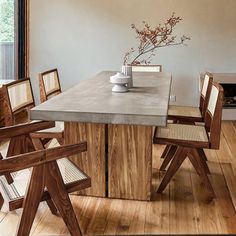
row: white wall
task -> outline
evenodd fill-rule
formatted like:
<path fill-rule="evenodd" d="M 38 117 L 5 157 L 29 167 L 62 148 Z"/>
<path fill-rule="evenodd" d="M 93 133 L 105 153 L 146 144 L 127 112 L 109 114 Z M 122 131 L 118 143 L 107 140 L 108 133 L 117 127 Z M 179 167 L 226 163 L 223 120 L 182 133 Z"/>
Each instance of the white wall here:
<path fill-rule="evenodd" d="M 178 26 L 176 31 L 179 35 L 184 34 L 188 35 L 192 38 L 187 47 L 181 46 L 169 48 L 164 48 L 158 51 L 153 63 L 162 64 L 165 71 L 172 72 L 173 77 L 172 94 L 177 94 L 177 104 L 196 105 L 198 102 L 198 73 L 207 70 L 214 72 L 236 72 L 236 0 L 31 0 L 30 33 L 30 71 L 35 95 L 38 101 L 38 72 L 57 67 L 59 71 L 63 89 L 66 89 L 100 71 L 108 69 L 120 70 L 124 52 L 135 44 L 134 32 L 130 29 L 131 22 L 139 25 L 144 19 L 154 26 L 168 18 L 173 11 L 184 19 Z"/>

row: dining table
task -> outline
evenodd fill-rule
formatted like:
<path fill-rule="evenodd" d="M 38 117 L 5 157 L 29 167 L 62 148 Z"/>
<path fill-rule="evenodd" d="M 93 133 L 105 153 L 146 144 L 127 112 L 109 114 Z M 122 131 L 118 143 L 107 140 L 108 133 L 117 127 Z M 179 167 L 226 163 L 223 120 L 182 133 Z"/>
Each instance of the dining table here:
<path fill-rule="evenodd" d="M 103 71 L 98 74 L 87 79 L 80 80 L 78 84 L 45 102 L 38 105 L 30 111 L 31 120 L 64 121 L 64 136 L 65 144 L 73 144 L 83 141 L 87 141 L 87 151 L 69 158 L 91 178 L 92 187 L 78 194 L 100 197 L 123 199 L 141 200 L 148 201 L 151 197 L 152 175 L 152 149 L 153 127 L 166 127 L 172 76 L 171 73 L 161 72 L 137 72 L 133 73 L 133 86 L 127 93 L 116 93 L 112 92 L 113 84 L 110 83 L 110 77 L 118 71 Z"/>

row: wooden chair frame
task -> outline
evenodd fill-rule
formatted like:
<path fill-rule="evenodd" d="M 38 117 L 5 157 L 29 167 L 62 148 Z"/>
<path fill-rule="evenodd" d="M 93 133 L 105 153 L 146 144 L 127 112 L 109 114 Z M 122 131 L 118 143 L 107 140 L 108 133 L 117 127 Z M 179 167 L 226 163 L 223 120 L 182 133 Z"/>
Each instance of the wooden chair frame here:
<path fill-rule="evenodd" d="M 23 206 L 23 210 L 17 233 L 18 236 L 25 236 L 29 235 L 40 201 L 51 201 L 55 204 L 70 232 L 72 236 L 82 235 L 78 222 L 68 195 L 68 193 L 80 190 L 91 186 L 91 179 L 86 175 L 86 180 L 77 182 L 73 182 L 69 184 L 64 184 L 58 165 L 56 160 L 76 154 L 87 150 L 87 142 L 82 142 L 82 143 L 57 147 L 52 149 L 40 150 L 24 154 L 11 156 L 6 159 L 0 160 L 0 175 L 2 175 L 33 167 L 32 172 L 26 196 L 15 200 L 12 204 L 14 210 Z M 0 129 L 0 140 L 8 138 L 12 139 L 18 137 L 30 138 L 30 132 L 34 132 L 38 129 L 52 126 L 52 122 L 42 122 L 20 125 L 13 127 L 9 127 L 4 129 Z M 0 207 L 3 203 L 3 199 L 0 193 Z M 35 147 L 41 149 L 37 141 Z M 33 144 L 35 140 L 31 140 Z"/>
<path fill-rule="evenodd" d="M 158 192 L 162 192 L 170 181 L 185 159 L 188 157 L 190 161 L 193 165 L 199 175 L 213 196 L 215 196 L 214 191 L 207 176 L 210 172 L 206 162 L 204 153 L 203 149 L 219 149 L 220 143 L 220 137 L 221 123 L 223 100 L 223 89 L 218 83 L 212 82 L 212 89 L 215 88 L 218 90 L 218 95 L 216 104 L 215 109 L 213 114 L 209 111 L 208 106 L 205 115 L 205 127 L 206 133 L 210 132 L 210 135 L 208 137 L 208 142 L 203 142 L 191 141 L 172 139 L 157 137 L 157 129 L 156 127 L 153 143 L 160 144 L 169 145 L 169 152 L 165 158 L 160 169 L 163 170 L 170 162 L 170 165 L 158 189 Z"/>
<path fill-rule="evenodd" d="M 50 96 L 60 94 L 62 92 L 60 83 L 59 74 L 57 69 L 54 69 L 50 70 L 43 72 L 39 74 L 39 80 L 40 94 L 40 98 L 41 102 L 44 102 L 48 100 Z M 59 87 L 58 89 L 51 91 L 53 92 L 48 93 L 47 94 L 46 89 L 43 77 L 48 74 L 50 74 L 51 73 L 56 73 L 57 77 L 57 80 Z"/>

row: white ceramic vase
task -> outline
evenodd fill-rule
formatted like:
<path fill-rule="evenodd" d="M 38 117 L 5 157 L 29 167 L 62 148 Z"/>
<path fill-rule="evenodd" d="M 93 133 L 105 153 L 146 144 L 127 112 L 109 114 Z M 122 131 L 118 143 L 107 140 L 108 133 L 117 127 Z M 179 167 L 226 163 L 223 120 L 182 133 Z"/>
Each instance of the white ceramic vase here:
<path fill-rule="evenodd" d="M 122 73 L 127 76 L 130 76 L 131 77 L 130 81 L 127 85 L 128 88 L 132 88 L 133 87 L 133 83 L 132 70 L 132 66 L 128 65 L 123 65 L 122 68 Z"/>

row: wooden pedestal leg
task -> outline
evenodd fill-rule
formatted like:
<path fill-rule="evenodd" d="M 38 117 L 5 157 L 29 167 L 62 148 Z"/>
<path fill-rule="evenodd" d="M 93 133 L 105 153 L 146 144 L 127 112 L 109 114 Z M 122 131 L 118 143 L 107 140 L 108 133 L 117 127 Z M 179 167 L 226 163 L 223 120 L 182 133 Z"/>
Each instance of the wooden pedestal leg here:
<path fill-rule="evenodd" d="M 21 217 L 20 223 L 18 227 L 17 236 L 27 236 L 29 235 L 37 210 L 42 197 L 44 189 L 44 166 L 42 165 L 43 166 L 34 167 L 32 171 L 31 179 L 28 187 L 27 194 L 24 201 L 23 206 L 23 211 Z"/>
<path fill-rule="evenodd" d="M 72 236 L 78 236 L 82 235 L 76 216 L 73 209 L 72 205 L 61 176 L 60 171 L 56 162 L 55 161 L 46 165 L 46 176 L 45 183 L 49 193 L 52 199 L 60 213 Z"/>
<path fill-rule="evenodd" d="M 170 165 L 157 191 L 158 193 L 162 193 L 170 181 L 181 165 L 187 156 L 187 153 L 188 149 L 183 147 L 179 147 L 176 152 Z"/>
<path fill-rule="evenodd" d="M 112 198 L 144 200 L 150 200 L 151 194 L 152 166 L 152 126 L 128 125 L 108 125 L 108 137 L 109 146 L 108 155 L 108 196 Z"/>
<path fill-rule="evenodd" d="M 168 164 L 169 164 L 173 157 L 177 149 L 177 146 L 170 146 L 167 154 L 166 155 L 160 168 L 161 171 L 165 171 L 166 168 Z"/>
<path fill-rule="evenodd" d="M 192 149 L 191 152 L 195 159 L 197 160 L 199 168 L 201 178 L 203 182 L 208 189 L 212 195 L 212 197 L 215 197 L 216 196 L 212 186 L 206 172 L 205 167 L 203 163 L 204 162 L 205 162 L 199 154 L 197 150 L 198 149 Z"/>

